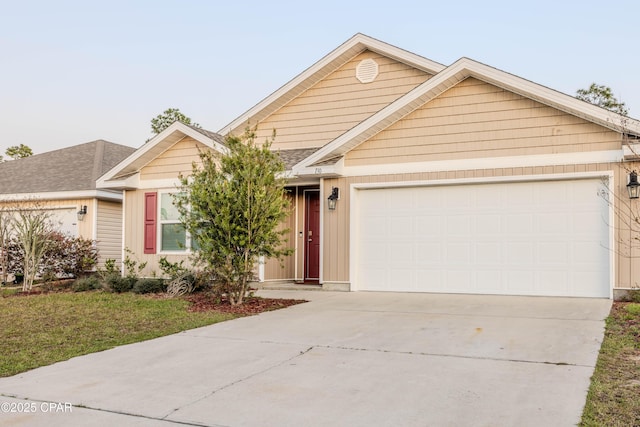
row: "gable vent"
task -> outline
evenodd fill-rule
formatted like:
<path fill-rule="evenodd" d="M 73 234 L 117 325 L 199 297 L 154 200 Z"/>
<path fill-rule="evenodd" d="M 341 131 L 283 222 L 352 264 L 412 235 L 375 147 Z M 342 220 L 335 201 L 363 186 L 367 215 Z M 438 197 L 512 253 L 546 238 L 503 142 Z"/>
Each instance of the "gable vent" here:
<path fill-rule="evenodd" d="M 368 83 L 373 82 L 378 75 L 378 66 L 377 62 L 372 59 L 364 59 L 357 65 L 356 70 L 356 78 L 362 83 Z"/>

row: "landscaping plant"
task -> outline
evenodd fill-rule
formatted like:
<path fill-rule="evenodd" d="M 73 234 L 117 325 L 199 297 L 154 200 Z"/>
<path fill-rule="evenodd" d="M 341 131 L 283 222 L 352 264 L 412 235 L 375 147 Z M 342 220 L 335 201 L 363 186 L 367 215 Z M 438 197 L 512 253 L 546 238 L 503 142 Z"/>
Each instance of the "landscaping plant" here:
<path fill-rule="evenodd" d="M 212 277 L 215 289 L 218 293 L 226 295 L 232 305 L 241 304 L 249 288 L 249 284 L 255 277 L 255 269 L 260 257 L 281 259 L 292 251 L 283 247 L 285 233 L 282 224 L 288 213 L 290 204 L 286 196 L 285 180 L 282 176 L 284 165 L 278 154 L 270 150 L 273 137 L 262 144 L 255 143 L 256 134 L 248 128 L 242 136 L 227 136 L 225 143 L 228 150 L 224 155 L 210 150 L 200 152 L 200 165 L 194 162 L 191 176 L 180 176 L 181 192 L 175 195 L 175 203 L 181 215 L 181 220 L 185 228 L 197 245 L 194 258 L 196 264 Z"/>

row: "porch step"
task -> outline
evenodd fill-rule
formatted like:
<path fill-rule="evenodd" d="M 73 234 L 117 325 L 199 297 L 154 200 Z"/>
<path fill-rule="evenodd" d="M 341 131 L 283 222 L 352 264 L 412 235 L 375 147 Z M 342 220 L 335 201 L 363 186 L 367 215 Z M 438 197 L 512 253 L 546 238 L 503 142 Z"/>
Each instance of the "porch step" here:
<path fill-rule="evenodd" d="M 274 290 L 295 290 L 318 291 L 322 291 L 322 285 L 316 284 L 305 284 L 291 283 L 287 283 L 267 284 L 261 283 L 256 285 L 257 289 Z"/>

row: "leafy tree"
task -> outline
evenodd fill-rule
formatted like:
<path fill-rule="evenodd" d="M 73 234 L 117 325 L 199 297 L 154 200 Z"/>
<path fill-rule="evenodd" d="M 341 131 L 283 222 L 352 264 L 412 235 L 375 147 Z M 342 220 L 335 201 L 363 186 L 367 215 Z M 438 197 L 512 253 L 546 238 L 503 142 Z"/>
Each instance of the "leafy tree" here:
<path fill-rule="evenodd" d="M 576 93 L 576 98 L 601 107 L 614 112 L 623 116 L 628 116 L 628 110 L 624 102 L 618 101 L 610 87 L 594 83 L 587 89 L 578 89 Z"/>
<path fill-rule="evenodd" d="M 172 124 L 177 121 L 179 121 L 185 124 L 198 127 L 199 129 L 200 125 L 196 123 L 192 123 L 191 119 L 183 114 L 179 109 L 175 108 L 169 108 L 151 120 L 151 129 L 154 134 L 158 134 L 160 133 Z"/>
<path fill-rule="evenodd" d="M 14 159 L 14 160 L 31 156 L 33 152 L 31 148 L 23 144 L 18 145 L 20 146 L 12 146 L 8 148 L 5 152 L 6 155 Z"/>
<path fill-rule="evenodd" d="M 248 291 L 250 281 L 255 279 L 255 268 L 261 256 L 281 259 L 286 255 L 290 254 L 292 250 L 284 248 L 286 230 L 281 226 L 289 211 L 289 202 L 286 196 L 285 179 L 278 175 L 285 170 L 279 155 L 270 150 L 273 137 L 261 145 L 256 144 L 254 131 L 246 130 L 242 137 L 230 136 L 226 138 L 227 154 L 221 155 L 209 150 L 200 153 L 201 165 L 194 163 L 191 177 L 180 176 L 181 192 L 176 195 L 174 201 L 181 215 L 181 221 L 196 243 L 195 260 L 212 279 L 215 289 L 221 294 L 226 294 L 232 306 L 241 304 Z"/>

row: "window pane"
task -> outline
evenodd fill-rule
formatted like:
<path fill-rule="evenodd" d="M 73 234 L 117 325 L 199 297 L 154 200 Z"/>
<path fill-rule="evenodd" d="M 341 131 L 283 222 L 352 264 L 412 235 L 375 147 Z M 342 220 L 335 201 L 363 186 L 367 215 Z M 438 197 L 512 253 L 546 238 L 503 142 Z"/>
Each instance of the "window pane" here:
<path fill-rule="evenodd" d="M 171 194 L 167 193 L 161 193 L 161 220 L 180 220 L 180 215 L 177 209 L 173 204 L 173 198 Z"/>
<path fill-rule="evenodd" d="M 186 233 L 184 228 L 182 224 L 162 224 L 161 227 L 162 231 L 161 242 L 161 250 L 166 251 L 186 251 L 185 243 L 186 245 Z"/>
<path fill-rule="evenodd" d="M 200 247 L 198 240 L 198 236 L 196 235 L 192 235 L 191 238 L 191 248 L 193 251 L 197 251 L 201 248 Z"/>

